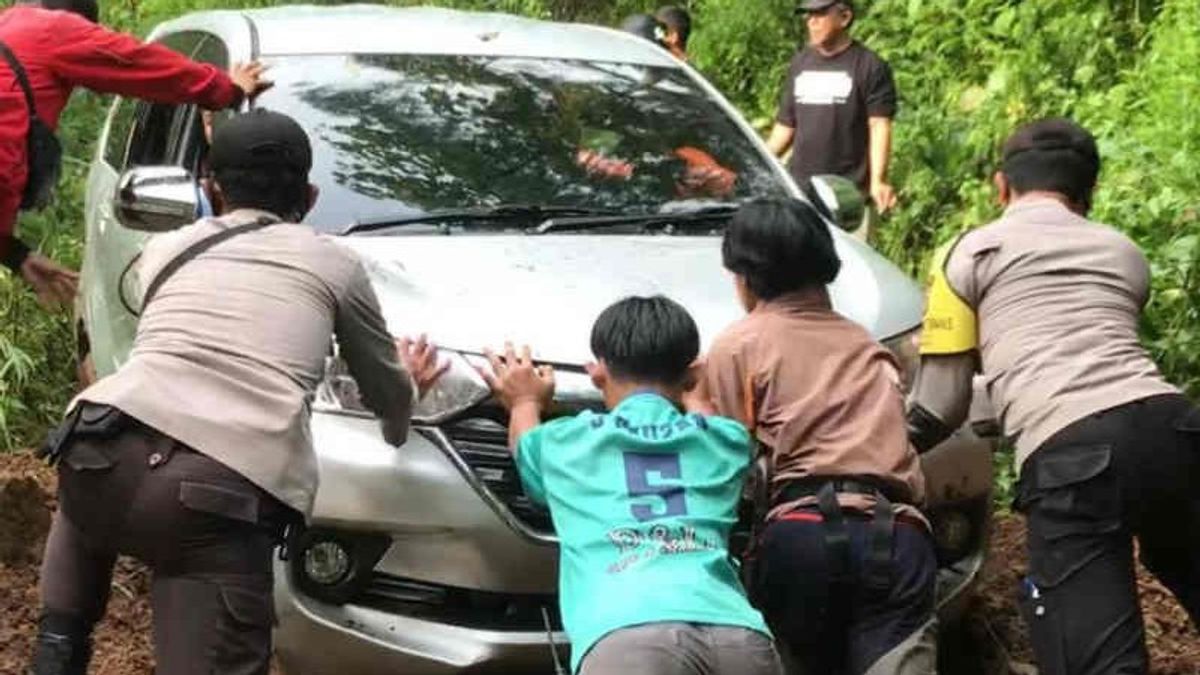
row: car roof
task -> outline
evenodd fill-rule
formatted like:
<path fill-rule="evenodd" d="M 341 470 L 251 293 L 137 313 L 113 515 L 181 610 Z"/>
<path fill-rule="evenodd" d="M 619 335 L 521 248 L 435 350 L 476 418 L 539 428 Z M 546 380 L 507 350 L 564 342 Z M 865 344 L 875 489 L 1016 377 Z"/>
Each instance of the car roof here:
<path fill-rule="evenodd" d="M 329 7 L 294 5 L 260 9 L 192 13 L 159 27 L 156 33 L 201 29 L 249 20 L 259 54 L 266 57 L 307 54 L 394 53 L 506 56 L 618 62 L 652 66 L 681 67 L 667 51 L 637 36 L 601 26 L 552 22 L 498 13 L 473 12 L 431 7 L 402 8 L 360 4 Z"/>

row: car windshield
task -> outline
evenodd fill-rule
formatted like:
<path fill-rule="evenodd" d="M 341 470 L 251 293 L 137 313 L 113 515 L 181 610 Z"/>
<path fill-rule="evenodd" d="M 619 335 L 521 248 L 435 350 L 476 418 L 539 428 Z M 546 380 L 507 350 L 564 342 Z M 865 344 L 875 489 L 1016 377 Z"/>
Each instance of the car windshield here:
<path fill-rule="evenodd" d="M 786 195 L 786 188 L 774 169 L 726 112 L 680 69 L 600 62 L 483 56 L 411 55 L 316 55 L 266 58 L 275 87 L 261 96 L 257 105 L 292 115 L 308 130 L 314 145 L 313 181 L 322 189 L 317 205 L 307 220 L 321 230 L 337 232 L 356 222 L 401 219 L 444 210 L 519 204 L 641 213 L 738 201 L 754 196 Z M 483 220 L 466 226 L 483 229 L 507 227 L 505 221 Z"/>

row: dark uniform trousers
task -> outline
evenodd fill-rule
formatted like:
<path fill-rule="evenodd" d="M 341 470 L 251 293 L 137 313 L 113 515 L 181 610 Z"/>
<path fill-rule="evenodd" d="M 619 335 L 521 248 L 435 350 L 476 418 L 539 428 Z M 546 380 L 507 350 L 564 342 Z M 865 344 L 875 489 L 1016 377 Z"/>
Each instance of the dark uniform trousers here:
<path fill-rule="evenodd" d="M 1200 412 L 1181 396 L 1169 395 L 1143 399 L 1090 416 L 1067 427 L 1038 448 L 1024 464 L 1018 486 L 1017 508 L 1027 516 L 1030 574 L 1022 592 L 1022 610 L 1031 628 L 1034 649 L 1042 675 L 1127 675 L 1147 673 L 1148 662 L 1133 563 L 1133 537 L 1138 537 L 1141 560 L 1178 598 L 1195 623 L 1200 623 Z"/>
<path fill-rule="evenodd" d="M 845 525 L 849 539 L 849 569 L 841 572 L 845 580 L 837 583 L 827 541 L 826 524 L 815 509 L 802 509 L 768 524 L 759 543 L 756 577 L 750 584 L 751 599 L 763 613 L 792 672 L 808 675 L 932 675 L 936 670 L 936 650 L 933 641 L 937 562 L 933 540 L 923 525 L 897 519 L 891 546 L 889 583 L 880 589 L 868 582 L 871 530 L 868 519 L 847 514 Z"/>
<path fill-rule="evenodd" d="M 233 470 L 129 418 L 123 430 L 108 439 L 71 439 L 59 465 L 59 508 L 51 528 L 41 575 L 43 603 L 48 614 L 72 616 L 88 627 L 105 613 L 116 555 L 130 555 L 144 562 L 153 572 L 152 597 L 156 671 L 159 675 L 265 675 L 269 668 L 273 623 L 272 554 L 294 512 Z"/>

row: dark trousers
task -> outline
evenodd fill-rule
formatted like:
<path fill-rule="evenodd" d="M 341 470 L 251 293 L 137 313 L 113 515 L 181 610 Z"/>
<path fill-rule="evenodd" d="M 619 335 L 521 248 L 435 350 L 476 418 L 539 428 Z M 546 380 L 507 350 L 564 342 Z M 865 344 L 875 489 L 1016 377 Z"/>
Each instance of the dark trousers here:
<path fill-rule="evenodd" d="M 850 543 L 850 564 L 846 581 L 834 583 L 825 536 L 825 525 L 816 511 L 802 510 L 769 524 L 762 534 L 752 595 L 756 605 L 764 614 L 786 659 L 806 675 L 858 675 L 877 672 L 934 674 L 936 651 L 933 633 L 937 562 L 933 541 L 923 526 L 899 519 L 894 528 L 889 588 L 872 590 L 866 580 L 865 565 L 869 552 L 869 520 L 845 514 Z M 876 665 L 886 659 L 891 666 Z M 904 648 L 905 654 L 893 653 Z"/>
<path fill-rule="evenodd" d="M 1182 396 L 1159 396 L 1116 407 L 1076 422 L 1049 439 L 1024 464 L 1018 486 L 1017 508 L 1027 517 L 1030 572 L 1022 593 L 1022 610 L 1029 625 L 1040 672 L 1044 675 L 1130 675 L 1147 673 L 1148 663 L 1133 563 L 1133 537 L 1138 537 L 1142 562 L 1175 594 L 1195 622 L 1200 620 L 1200 413 Z"/>
<path fill-rule="evenodd" d="M 47 543 L 41 578 L 42 601 L 47 615 L 72 617 L 87 627 L 104 615 L 115 559 L 118 554 L 132 555 L 151 567 L 156 671 L 159 675 L 265 675 L 269 669 L 272 620 L 272 552 L 292 511 L 233 470 L 131 420 L 126 429 L 110 439 L 73 439 L 59 466 L 60 504 Z"/>

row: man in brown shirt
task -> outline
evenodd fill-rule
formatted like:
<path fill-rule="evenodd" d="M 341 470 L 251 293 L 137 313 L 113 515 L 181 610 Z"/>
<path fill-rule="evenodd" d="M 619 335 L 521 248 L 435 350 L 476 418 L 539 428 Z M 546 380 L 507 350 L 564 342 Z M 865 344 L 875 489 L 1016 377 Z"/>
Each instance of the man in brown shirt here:
<path fill-rule="evenodd" d="M 1016 506 L 1028 519 L 1030 567 L 1024 590 L 1024 609 L 1040 671 L 1045 675 L 1144 674 L 1148 667 L 1134 575 L 1132 537 L 1137 535 L 1144 564 L 1173 591 L 1195 621 L 1200 621 L 1200 432 L 1200 413 L 1163 377 L 1138 340 L 1138 320 L 1149 297 L 1150 269 L 1141 251 L 1122 232 L 1086 219 L 1101 163 L 1093 136 L 1071 121 L 1058 119 L 1033 123 L 1017 131 L 1004 146 L 1002 166 L 995 179 L 1005 211 L 999 220 L 963 235 L 935 260 L 922 343 L 922 359 L 909 415 L 913 440 L 920 448 L 932 447 L 965 419 L 974 371 L 980 368 L 1007 437 L 1016 445 L 1019 479 Z"/>
<path fill-rule="evenodd" d="M 414 394 L 437 375 L 436 356 L 430 349 L 400 350 L 403 366 L 361 262 L 348 250 L 298 223 L 317 195 L 308 182 L 312 151 L 305 133 L 291 118 L 261 110 L 232 118 L 216 129 L 210 159 L 215 174 L 214 203 L 223 214 L 150 241 L 139 272 L 143 287 L 160 289 L 145 300 L 132 355 L 122 369 L 82 392 L 50 449 L 59 457 L 60 507 L 49 535 L 41 578 L 44 612 L 32 672 L 36 675 L 84 675 L 88 664 L 90 627 L 104 614 L 116 554 L 134 555 L 152 568 L 156 672 L 165 675 L 200 673 L 268 673 L 272 622 L 272 552 L 286 525 L 308 516 L 317 484 L 316 460 L 309 435 L 310 404 L 336 333 L 340 353 L 360 386 L 364 403 L 382 419 L 384 437 L 395 446 L 404 443 Z M 247 225 L 251 227 L 195 255 L 158 286 L 165 267 L 197 242 Z"/>
<path fill-rule="evenodd" d="M 925 497 L 918 456 L 907 440 L 898 366 L 891 354 L 860 327 L 832 310 L 826 287 L 841 269 L 828 228 L 810 205 L 798 201 L 762 200 L 747 204 L 737 213 L 726 232 L 723 247 L 724 265 L 735 275 L 738 294 L 749 314 L 718 337 L 706 359 L 707 382 L 719 413 L 743 422 L 774 465 L 770 479 L 771 508 L 757 545 L 754 576 L 749 589 L 776 636 L 805 673 L 933 674 L 936 660 L 933 632 L 936 555 L 926 522 L 917 508 Z"/>

